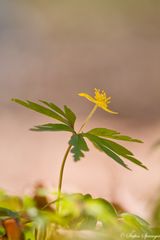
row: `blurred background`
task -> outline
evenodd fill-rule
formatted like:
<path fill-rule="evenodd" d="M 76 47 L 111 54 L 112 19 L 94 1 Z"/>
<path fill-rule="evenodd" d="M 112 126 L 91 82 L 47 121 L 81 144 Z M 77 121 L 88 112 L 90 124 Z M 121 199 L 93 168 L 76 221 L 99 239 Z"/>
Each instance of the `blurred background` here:
<path fill-rule="evenodd" d="M 127 210 L 145 217 L 149 216 L 150 203 L 154 201 L 160 188 L 160 153 L 159 149 L 151 151 L 153 145 L 160 137 L 160 112 L 159 108 L 160 100 L 160 1 L 156 0 L 83 0 L 79 1 L 75 0 L 62 1 L 56 0 L 38 0 L 18 1 L 0 0 L 0 7 L 0 131 L 1 135 L 0 139 L 1 153 L 0 164 L 1 168 L 0 179 L 0 187 L 14 194 L 24 194 L 30 192 L 35 184 L 40 181 L 51 188 L 56 189 L 60 165 L 70 134 L 60 133 L 39 133 L 27 131 L 34 125 L 50 122 L 49 119 L 15 104 L 10 101 L 11 98 L 17 98 L 33 100 L 43 99 L 55 102 L 59 106 L 66 104 L 78 114 L 77 129 L 92 108 L 92 104 L 78 96 L 78 92 L 86 92 L 92 94 L 95 87 L 105 90 L 112 99 L 110 107 L 113 111 L 118 111 L 120 115 L 111 115 L 99 109 L 87 128 L 96 127 L 105 127 L 118 130 L 128 135 L 145 140 L 143 144 L 130 143 L 125 145 L 133 150 L 136 156 L 148 166 L 149 171 L 130 165 L 132 172 L 126 170 L 90 146 L 91 150 L 82 161 L 76 163 L 69 157 L 66 166 L 64 178 L 63 190 L 67 192 L 79 192 L 90 193 L 96 196 L 100 196 L 120 204 Z"/>

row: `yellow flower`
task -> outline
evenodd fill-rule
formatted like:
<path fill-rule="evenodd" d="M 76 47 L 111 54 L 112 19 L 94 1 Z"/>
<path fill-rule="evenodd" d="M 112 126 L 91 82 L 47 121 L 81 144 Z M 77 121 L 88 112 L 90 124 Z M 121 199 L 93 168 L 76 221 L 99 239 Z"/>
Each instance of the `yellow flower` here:
<path fill-rule="evenodd" d="M 113 114 L 119 114 L 116 112 L 114 112 L 108 108 L 108 105 L 110 102 L 111 97 L 107 97 L 106 93 L 102 90 L 101 92 L 100 90 L 95 88 L 95 94 L 94 98 L 91 96 L 85 93 L 79 93 L 78 95 L 86 98 L 90 101 L 96 104 L 96 106 L 101 108 L 106 111 Z"/>

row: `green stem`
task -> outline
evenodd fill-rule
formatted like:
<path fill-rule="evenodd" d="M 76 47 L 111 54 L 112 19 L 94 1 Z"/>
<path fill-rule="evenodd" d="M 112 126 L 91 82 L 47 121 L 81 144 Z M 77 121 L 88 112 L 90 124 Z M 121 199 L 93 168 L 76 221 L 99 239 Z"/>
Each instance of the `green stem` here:
<path fill-rule="evenodd" d="M 59 208 L 60 206 L 59 202 L 61 197 L 61 191 L 62 187 L 63 175 L 65 164 L 69 153 L 72 146 L 70 145 L 69 145 L 66 151 L 61 165 L 59 178 L 58 189 L 57 204 L 57 212 L 59 212 Z"/>
<path fill-rule="evenodd" d="M 72 146 L 70 145 L 69 145 L 66 151 L 61 165 L 59 178 L 58 189 L 57 203 L 56 208 L 57 208 L 57 212 L 59 212 L 60 206 L 61 190 L 62 188 L 63 176 L 65 164 L 69 153 Z M 88 116 L 85 121 L 80 128 L 78 132 L 78 134 L 82 131 L 89 121 L 93 115 L 96 110 L 98 106 L 96 104 Z"/>
<path fill-rule="evenodd" d="M 80 128 L 78 132 L 79 133 L 83 130 L 93 115 L 96 110 L 98 106 L 96 104 L 88 116 L 85 121 Z"/>

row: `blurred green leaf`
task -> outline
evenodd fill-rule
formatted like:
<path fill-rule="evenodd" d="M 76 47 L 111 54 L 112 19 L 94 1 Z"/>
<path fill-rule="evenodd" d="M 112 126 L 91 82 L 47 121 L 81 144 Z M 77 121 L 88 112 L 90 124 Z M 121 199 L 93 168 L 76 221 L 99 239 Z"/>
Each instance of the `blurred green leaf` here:
<path fill-rule="evenodd" d="M 0 207 L 0 217 L 8 217 L 18 219 L 19 217 L 18 213 L 15 211 L 11 211 L 10 209 L 2 207 Z"/>
<path fill-rule="evenodd" d="M 24 230 L 24 232 L 25 240 L 36 240 L 35 228 L 34 227 L 30 227 L 29 224 L 26 224 Z"/>
<path fill-rule="evenodd" d="M 31 196 L 24 196 L 23 199 L 23 206 L 24 210 L 31 209 L 29 208 L 33 208 L 37 205 L 36 204 L 34 200 Z"/>
<path fill-rule="evenodd" d="M 72 127 L 74 127 L 75 119 L 76 121 L 76 116 L 70 108 L 68 108 L 65 104 L 64 109 L 65 113 L 65 117 L 66 117 L 69 123 Z"/>
<path fill-rule="evenodd" d="M 6 195 L 6 191 L 4 189 L 0 189 L 0 202 L 2 198 L 3 199 Z"/>
<path fill-rule="evenodd" d="M 34 131 L 66 131 L 73 132 L 74 130 L 70 127 L 64 124 L 55 124 L 49 123 L 47 124 L 36 126 L 30 130 Z"/>
<path fill-rule="evenodd" d="M 83 206 L 80 217 L 79 218 L 77 222 L 76 229 L 92 229 L 92 230 L 96 229 L 97 225 L 97 223 L 100 223 L 101 225 L 101 229 L 105 227 L 110 225 L 110 229 L 113 223 L 113 226 L 117 220 L 117 215 L 116 211 L 112 205 L 107 201 L 104 199 L 100 198 L 94 199 L 90 197 L 85 198 L 85 195 L 82 200 L 81 206 Z M 76 219 L 73 221 L 76 222 Z"/>
<path fill-rule="evenodd" d="M 154 225 L 154 226 L 159 227 L 160 225 L 160 197 L 158 197 L 154 204 L 154 207 L 152 213 L 152 221 Z M 159 196 L 159 193 L 158 194 Z"/>
<path fill-rule="evenodd" d="M 0 225 L 0 237 L 3 237 L 6 233 L 5 228 L 4 227 Z"/>
<path fill-rule="evenodd" d="M 88 195 L 79 194 L 81 193 L 77 193 L 75 194 L 65 194 L 62 199 L 61 202 L 61 210 L 60 215 L 67 220 L 66 224 L 72 229 L 80 230 L 89 229 L 93 229 L 96 227 L 96 223 L 97 221 L 96 217 L 91 215 L 87 214 L 86 209 L 86 203 L 90 198 L 91 200 L 91 195 L 87 194 Z"/>
<path fill-rule="evenodd" d="M 14 196 L 10 196 L 6 195 L 4 196 L 2 196 L 4 197 L 0 199 L 0 207 L 9 209 L 13 211 L 21 211 L 23 207 L 23 205 L 22 200 L 18 197 Z"/>
<path fill-rule="evenodd" d="M 88 199 L 86 202 L 86 212 L 91 216 L 92 216 L 96 217 L 98 221 L 101 221 L 103 223 L 111 223 L 115 217 L 116 219 L 117 217 L 117 213 L 113 206 L 107 200 L 100 198 L 96 198 L 98 199 Z"/>
<path fill-rule="evenodd" d="M 59 115 L 55 112 L 51 110 L 50 109 L 45 107 L 41 105 L 27 100 L 28 101 L 23 101 L 19 99 L 12 99 L 12 101 L 13 101 L 28 108 L 32 110 L 40 113 L 55 119 L 61 122 L 66 123 L 68 122 L 63 118 L 63 117 Z"/>
<path fill-rule="evenodd" d="M 122 135 L 121 134 L 121 133 L 114 130 L 103 128 L 93 128 L 95 129 L 91 129 L 88 133 L 98 136 L 109 138 L 115 139 L 118 140 L 128 141 L 140 143 L 142 143 L 144 142 L 138 139 L 131 138 L 130 136 Z"/>
<path fill-rule="evenodd" d="M 70 138 L 69 144 L 72 145 L 71 151 L 73 154 L 74 160 L 76 161 L 80 160 L 81 157 L 84 157 L 84 155 L 83 151 L 89 151 L 88 147 L 82 135 L 83 134 L 74 134 L 73 136 L 72 134 L 71 140 Z"/>
<path fill-rule="evenodd" d="M 39 222 L 36 231 L 37 229 L 36 234 L 36 240 L 39 240 L 46 239 L 46 236 L 47 232 L 46 234 L 47 228 L 47 226 L 45 222 L 41 221 L 42 222 Z"/>
<path fill-rule="evenodd" d="M 160 237 L 160 227 L 155 227 L 151 228 L 152 231 L 154 235 L 154 236 L 159 235 Z M 156 238 L 156 237 L 155 236 L 155 238 Z"/>
<path fill-rule="evenodd" d="M 122 213 L 121 215 L 120 213 L 120 218 L 123 224 L 125 224 L 124 226 L 125 230 L 129 230 L 133 231 L 134 230 L 139 231 L 144 233 L 149 232 L 151 232 L 151 229 L 149 228 L 149 224 L 143 219 L 136 215 L 128 213 Z"/>
<path fill-rule="evenodd" d="M 29 196 L 24 198 L 22 211 L 20 211 L 20 217 L 16 211 L 12 211 L 8 208 L 0 208 L 0 216 L 3 221 L 7 218 L 11 218 L 18 219 L 18 222 L 23 225 L 23 232 L 26 240 L 43 240 L 41 239 L 50 240 L 54 239 L 59 240 L 69 240 L 73 239 L 80 240 L 84 239 L 97 240 L 117 240 L 121 236 L 122 239 L 125 239 L 128 234 L 137 235 L 140 240 L 144 235 L 150 240 L 149 236 L 156 236 L 159 232 L 159 228 L 152 228 L 146 221 L 139 217 L 133 214 L 127 213 L 118 214 L 112 204 L 104 199 L 100 198 L 93 199 L 89 194 L 84 195 L 80 193 L 74 194 L 62 194 L 61 205 L 61 209 L 59 213 L 55 211 L 46 211 L 38 210 L 35 206 L 33 198 Z M 5 230 L 0 223 L 0 237 L 5 235 Z"/>

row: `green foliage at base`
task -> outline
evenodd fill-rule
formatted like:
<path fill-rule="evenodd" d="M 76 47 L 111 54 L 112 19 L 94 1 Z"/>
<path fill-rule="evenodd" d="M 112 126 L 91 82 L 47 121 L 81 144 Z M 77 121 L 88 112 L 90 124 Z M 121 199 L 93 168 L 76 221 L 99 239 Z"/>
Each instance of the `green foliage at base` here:
<path fill-rule="evenodd" d="M 105 240 L 130 239 L 144 239 L 145 235 L 147 239 L 151 239 L 158 234 L 157 228 L 153 229 L 145 220 L 133 214 L 125 212 L 119 213 L 112 204 L 106 200 L 101 198 L 92 198 L 92 196 L 88 194 L 85 195 L 81 194 L 63 194 L 60 201 L 60 209 L 59 213 L 56 212 L 55 207 L 56 201 L 50 202 L 44 208 L 39 208 L 39 203 L 44 197 L 47 199 L 46 195 L 38 194 L 34 197 L 26 196 L 21 199 L 13 196 L 9 196 L 5 193 L 0 195 L 0 237 L 4 237 L 1 239 L 22 240 L 86 240 Z M 18 239 L 7 238 L 7 234 L 9 230 L 4 228 L 4 222 L 8 219 L 15 219 L 22 233 L 21 237 L 17 238 Z M 11 203 L 12 208 L 9 207 Z"/>

